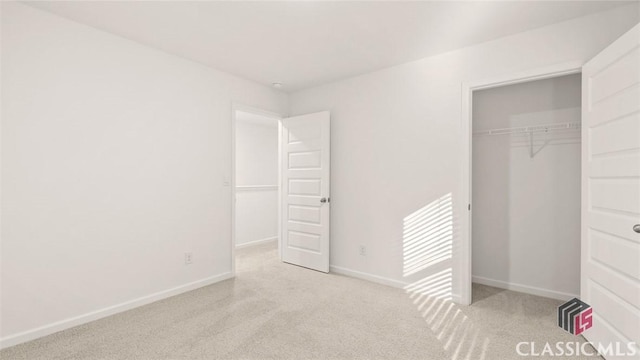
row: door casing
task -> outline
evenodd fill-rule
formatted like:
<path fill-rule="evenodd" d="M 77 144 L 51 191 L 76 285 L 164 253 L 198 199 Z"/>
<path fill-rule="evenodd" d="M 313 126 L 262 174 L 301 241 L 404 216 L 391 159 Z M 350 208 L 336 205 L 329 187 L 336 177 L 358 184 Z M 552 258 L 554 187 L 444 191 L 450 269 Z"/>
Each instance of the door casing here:
<path fill-rule="evenodd" d="M 542 68 L 533 69 L 529 71 L 510 74 L 478 81 L 462 83 L 462 100 L 461 123 L 462 139 L 461 143 L 462 155 L 462 180 L 459 192 L 461 200 L 457 202 L 460 216 L 460 238 L 461 242 L 458 250 L 456 266 L 458 270 L 457 280 L 460 285 L 460 293 L 453 296 L 454 301 L 462 305 L 470 305 L 472 301 L 472 214 L 473 207 L 472 200 L 472 102 L 474 91 L 558 77 L 566 75 L 581 73 L 583 62 L 575 61 Z"/>

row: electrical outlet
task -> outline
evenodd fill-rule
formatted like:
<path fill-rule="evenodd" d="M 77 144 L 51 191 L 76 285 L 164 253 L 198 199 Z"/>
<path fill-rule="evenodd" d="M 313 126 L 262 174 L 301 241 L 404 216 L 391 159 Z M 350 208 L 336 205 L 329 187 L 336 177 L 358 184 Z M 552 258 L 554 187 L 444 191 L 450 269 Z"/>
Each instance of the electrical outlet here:
<path fill-rule="evenodd" d="M 362 256 L 366 256 L 366 247 L 364 245 L 360 245 L 359 250 L 359 254 Z"/>
<path fill-rule="evenodd" d="M 192 264 L 193 261 L 192 254 L 191 252 L 185 252 L 184 255 L 184 260 L 185 264 Z"/>

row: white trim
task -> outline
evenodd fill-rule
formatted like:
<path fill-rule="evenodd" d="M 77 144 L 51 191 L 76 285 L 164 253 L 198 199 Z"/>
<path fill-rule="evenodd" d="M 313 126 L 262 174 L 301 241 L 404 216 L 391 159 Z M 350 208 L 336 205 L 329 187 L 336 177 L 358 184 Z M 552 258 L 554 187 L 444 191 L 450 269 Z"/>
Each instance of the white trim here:
<path fill-rule="evenodd" d="M 343 275 L 357 279 L 368 281 L 378 284 L 385 285 L 400 289 L 406 290 L 406 288 L 412 284 L 407 282 L 392 279 L 381 276 L 371 274 L 360 271 L 344 268 L 340 266 L 331 265 L 329 268 L 333 274 Z M 456 294 L 451 294 L 451 300 L 456 303 L 460 303 L 460 295 Z"/>
<path fill-rule="evenodd" d="M 278 236 L 273 236 L 275 237 L 269 237 L 257 240 L 247 242 L 240 244 L 236 244 L 235 248 L 238 249 L 255 246 L 258 245 L 266 243 L 273 242 L 278 240 Z"/>
<path fill-rule="evenodd" d="M 235 162 L 236 158 L 236 153 L 235 149 L 236 145 L 236 138 L 235 127 L 237 121 L 236 114 L 239 111 L 246 112 L 274 119 L 278 121 L 278 127 L 280 128 L 283 115 L 233 102 L 231 108 L 231 122 L 230 126 L 231 138 L 231 169 L 230 178 L 231 214 L 230 248 L 231 266 L 231 271 L 232 277 L 235 277 L 236 270 L 235 253 L 236 248 L 235 244 L 236 202 L 236 194 L 238 190 L 236 184 L 236 178 L 235 174 L 236 170 Z M 278 228 L 278 239 L 280 236 L 280 228 Z M 279 221 L 280 211 L 278 211 L 278 223 Z M 277 183 L 280 184 L 280 176 Z M 278 184 L 278 193 L 280 190 Z M 277 245 L 280 249 L 280 244 Z"/>
<path fill-rule="evenodd" d="M 460 237 L 461 242 L 458 252 L 458 261 L 455 265 L 459 271 L 460 291 L 459 303 L 463 305 L 470 305 L 472 300 L 472 242 L 471 219 L 472 212 L 467 207 L 471 204 L 472 196 L 472 152 L 472 92 L 477 90 L 486 89 L 567 75 L 581 73 L 583 61 L 574 61 L 512 74 L 507 74 L 479 81 L 467 82 L 462 83 L 461 96 L 461 131 L 462 167 L 461 171 L 462 177 L 462 188 L 460 189 L 461 199 L 458 203 L 458 212 L 461 216 Z M 467 212 L 467 216 L 462 215 Z"/>
<path fill-rule="evenodd" d="M 251 191 L 271 191 L 278 190 L 278 185 L 249 185 L 245 186 L 235 186 L 236 192 L 240 192 L 240 191 L 244 192 Z"/>
<path fill-rule="evenodd" d="M 523 293 L 539 296 L 566 301 L 575 298 L 579 298 L 579 294 L 573 294 L 551 290 L 541 288 L 537 287 L 508 282 L 486 278 L 485 277 L 473 276 L 472 278 L 474 283 L 500 288 Z"/>
<path fill-rule="evenodd" d="M 332 273 L 367 281 L 379 284 L 401 289 L 406 290 L 407 287 L 411 285 L 411 283 L 397 280 L 367 273 L 346 268 L 333 265 L 330 265 L 330 272 Z M 453 302 L 458 303 L 460 302 L 460 296 L 457 294 L 451 294 L 452 300 Z"/>
<path fill-rule="evenodd" d="M 489 78 L 474 81 L 467 83 L 471 88 L 473 90 L 481 90 L 522 83 L 552 78 L 579 73 L 580 73 L 582 69 L 583 61 L 570 61 L 572 62 L 567 62 L 529 70 L 515 73 L 501 75 Z"/>
<path fill-rule="evenodd" d="M 6 348 L 49 335 L 64 330 L 132 309 L 174 296 L 228 279 L 232 277 L 231 273 L 227 272 L 165 290 L 144 296 L 138 298 L 81 315 L 52 323 L 50 324 L 9 336 L 0 339 L 0 349 Z"/>
<path fill-rule="evenodd" d="M 460 295 L 453 293 L 451 295 L 451 301 L 454 303 L 458 304 L 462 304 L 461 299 L 463 298 Z"/>
<path fill-rule="evenodd" d="M 396 280 L 371 274 L 350 269 L 338 266 L 330 265 L 330 272 L 372 282 L 397 288 L 405 288 L 409 283 Z"/>
<path fill-rule="evenodd" d="M 277 120 L 283 119 L 284 115 L 278 113 L 265 110 L 258 108 L 237 103 L 233 102 L 232 105 L 234 112 L 237 111 L 245 112 Z M 234 121 L 235 119 L 235 113 L 234 115 Z"/>
<path fill-rule="evenodd" d="M 283 128 L 282 124 L 284 117 L 278 121 L 278 189 L 277 200 L 278 204 L 277 208 L 278 214 L 277 218 L 278 220 L 278 258 L 281 263 L 283 258 L 282 256 L 283 246 L 281 241 L 282 237 L 282 218 L 281 220 L 283 206 L 282 201 L 282 190 L 283 186 L 282 179 L 283 179 L 282 174 L 282 141 L 283 137 L 282 134 Z"/>

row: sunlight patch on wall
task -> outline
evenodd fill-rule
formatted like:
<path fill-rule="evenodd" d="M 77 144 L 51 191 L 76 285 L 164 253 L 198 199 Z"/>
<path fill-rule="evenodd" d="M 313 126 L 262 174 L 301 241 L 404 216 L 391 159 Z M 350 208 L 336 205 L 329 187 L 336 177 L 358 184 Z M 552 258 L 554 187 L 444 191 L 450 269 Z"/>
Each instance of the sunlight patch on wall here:
<path fill-rule="evenodd" d="M 407 277 L 438 263 L 452 258 L 453 224 L 453 206 L 451 192 L 404 218 L 403 225 L 403 276 Z"/>
<path fill-rule="evenodd" d="M 489 341 L 464 313 L 464 307 L 453 303 L 453 266 L 454 213 L 452 194 L 448 193 L 414 212 L 403 219 L 403 276 L 413 281 L 404 288 L 429 328 L 434 333 L 451 360 L 485 359 Z"/>

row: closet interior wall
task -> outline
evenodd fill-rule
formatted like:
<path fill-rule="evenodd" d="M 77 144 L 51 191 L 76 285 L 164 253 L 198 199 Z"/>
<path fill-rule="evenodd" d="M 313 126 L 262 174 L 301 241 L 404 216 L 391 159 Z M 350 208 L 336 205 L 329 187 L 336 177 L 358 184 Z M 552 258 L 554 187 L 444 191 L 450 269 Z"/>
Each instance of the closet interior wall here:
<path fill-rule="evenodd" d="M 575 296 L 580 292 L 580 154 L 581 82 L 580 73 L 560 77 L 482 90 L 473 93 L 472 202 L 472 268 L 474 282 L 550 297 L 563 299 Z M 568 129 L 543 131 L 547 124 L 569 124 Z M 538 131 L 531 133 L 524 129 L 538 126 Z M 497 134 L 489 134 L 488 130 L 500 129 Z"/>

